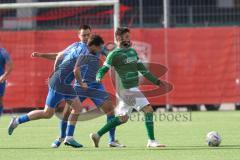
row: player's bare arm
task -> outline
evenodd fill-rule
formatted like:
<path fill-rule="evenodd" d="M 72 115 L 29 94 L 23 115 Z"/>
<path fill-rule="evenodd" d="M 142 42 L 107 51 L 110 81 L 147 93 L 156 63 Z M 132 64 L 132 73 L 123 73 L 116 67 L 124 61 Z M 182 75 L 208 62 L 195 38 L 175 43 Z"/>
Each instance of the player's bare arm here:
<path fill-rule="evenodd" d="M 84 56 L 80 56 L 77 60 L 76 64 L 75 65 L 73 73 L 74 73 L 75 78 L 81 87 L 86 90 L 88 87 L 88 85 L 82 81 L 81 75 L 81 71 L 80 66 L 84 64 L 87 58 Z"/>
<path fill-rule="evenodd" d="M 58 55 L 63 53 L 61 52 L 51 53 L 47 53 L 33 52 L 31 55 L 32 58 L 42 58 L 50 60 L 55 60 L 57 56 Z"/>
<path fill-rule="evenodd" d="M 88 85 L 86 83 L 82 82 L 80 69 L 79 67 L 78 67 L 74 69 L 74 74 L 76 79 L 82 88 L 86 90 L 88 87 Z"/>

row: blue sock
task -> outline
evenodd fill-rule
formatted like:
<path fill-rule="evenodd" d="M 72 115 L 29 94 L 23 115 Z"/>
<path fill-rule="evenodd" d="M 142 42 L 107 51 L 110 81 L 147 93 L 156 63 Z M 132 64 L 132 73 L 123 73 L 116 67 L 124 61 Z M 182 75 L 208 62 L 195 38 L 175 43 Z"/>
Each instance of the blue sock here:
<path fill-rule="evenodd" d="M 109 143 L 112 142 L 116 141 L 115 140 L 115 129 L 117 128 L 113 128 L 109 130 Z M 107 116 L 107 122 L 111 121 L 114 117 L 115 119 L 115 115 L 110 115 L 112 116 Z"/>
<path fill-rule="evenodd" d="M 3 106 L 0 106 L 0 117 L 2 115 L 3 111 Z"/>
<path fill-rule="evenodd" d="M 67 121 L 61 120 L 60 123 L 60 138 L 65 138 L 66 136 L 66 135 Z"/>
<path fill-rule="evenodd" d="M 66 132 L 66 136 L 73 136 L 75 128 L 75 125 L 68 124 L 67 127 Z"/>
<path fill-rule="evenodd" d="M 29 117 L 27 116 L 29 115 L 23 115 L 18 118 L 18 122 L 19 124 L 24 123 L 30 121 Z"/>

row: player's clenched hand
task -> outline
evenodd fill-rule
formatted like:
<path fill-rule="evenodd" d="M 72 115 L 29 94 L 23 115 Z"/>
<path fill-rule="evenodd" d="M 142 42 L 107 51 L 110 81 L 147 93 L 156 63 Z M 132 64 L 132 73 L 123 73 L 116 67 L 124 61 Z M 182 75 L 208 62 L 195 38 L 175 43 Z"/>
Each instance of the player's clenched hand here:
<path fill-rule="evenodd" d="M 167 83 L 165 81 L 159 80 L 158 79 L 158 83 L 157 81 L 159 87 L 161 87 L 165 88 Z"/>
<path fill-rule="evenodd" d="M 40 57 L 40 54 L 37 52 L 33 52 L 31 55 L 32 58 L 39 57 Z"/>
<path fill-rule="evenodd" d="M 102 80 L 100 79 L 96 79 L 97 84 L 98 83 L 102 83 Z"/>
<path fill-rule="evenodd" d="M 85 90 L 89 89 L 88 88 L 88 87 L 87 83 L 81 83 L 81 87 Z"/>
<path fill-rule="evenodd" d="M 158 79 L 158 83 L 157 81 L 159 87 L 164 90 L 168 92 L 172 90 L 173 88 L 173 86 L 169 83 L 165 81 L 159 80 Z"/>

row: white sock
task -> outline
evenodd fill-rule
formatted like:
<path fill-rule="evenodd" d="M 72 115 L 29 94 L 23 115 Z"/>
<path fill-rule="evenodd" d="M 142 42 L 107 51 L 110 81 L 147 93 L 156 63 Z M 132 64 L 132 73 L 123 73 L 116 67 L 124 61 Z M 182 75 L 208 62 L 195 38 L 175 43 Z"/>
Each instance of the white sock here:
<path fill-rule="evenodd" d="M 64 139 L 68 140 L 73 138 L 73 136 L 66 136 L 66 138 Z"/>

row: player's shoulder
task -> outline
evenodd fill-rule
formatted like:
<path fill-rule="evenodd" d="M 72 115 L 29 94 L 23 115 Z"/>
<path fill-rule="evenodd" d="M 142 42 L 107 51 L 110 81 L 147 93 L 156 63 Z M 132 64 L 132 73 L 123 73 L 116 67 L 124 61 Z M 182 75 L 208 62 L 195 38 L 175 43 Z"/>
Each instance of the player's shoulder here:
<path fill-rule="evenodd" d="M 137 53 L 135 49 L 131 47 L 127 48 L 119 48 L 119 50 L 117 51 L 122 52 L 128 52 Z"/>
<path fill-rule="evenodd" d="M 121 48 L 115 48 L 115 49 L 108 53 L 108 56 L 113 56 L 120 53 L 121 52 Z"/>
<path fill-rule="evenodd" d="M 82 42 L 75 42 L 74 45 L 74 47 L 79 48 L 79 47 L 82 48 L 87 48 L 87 44 Z"/>
<path fill-rule="evenodd" d="M 75 42 L 71 44 L 62 52 L 66 52 L 64 53 L 68 52 L 77 46 L 77 42 Z"/>
<path fill-rule="evenodd" d="M 137 53 L 135 49 L 133 47 L 129 47 L 128 50 L 130 52 L 132 52 Z"/>
<path fill-rule="evenodd" d="M 71 48 L 77 45 L 78 43 L 79 42 L 75 42 L 71 44 L 66 48 Z"/>
<path fill-rule="evenodd" d="M 85 43 L 81 42 L 75 42 L 73 43 L 68 47 L 75 48 L 83 47 L 82 48 L 88 47 L 87 46 Z"/>
<path fill-rule="evenodd" d="M 74 43 L 71 45 L 69 46 L 71 47 L 67 47 L 69 48 L 65 51 L 69 52 L 73 52 L 71 53 L 76 52 L 84 52 L 84 53 L 88 51 L 87 45 L 84 43 L 80 42 L 76 42 Z"/>

